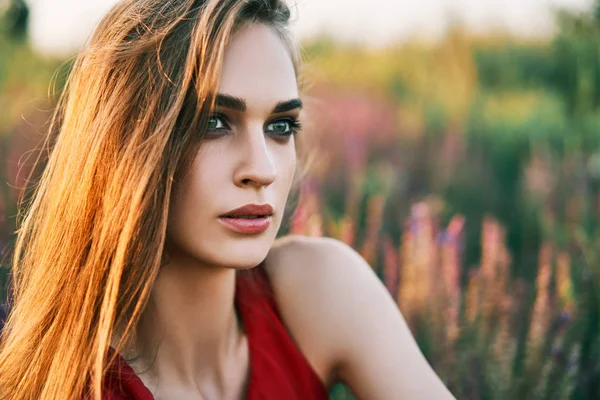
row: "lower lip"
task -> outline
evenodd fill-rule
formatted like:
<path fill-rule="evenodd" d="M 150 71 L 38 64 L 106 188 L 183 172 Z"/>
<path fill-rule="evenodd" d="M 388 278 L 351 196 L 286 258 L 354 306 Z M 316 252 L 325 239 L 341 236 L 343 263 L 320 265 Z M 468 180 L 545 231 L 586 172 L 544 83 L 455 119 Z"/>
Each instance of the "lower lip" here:
<path fill-rule="evenodd" d="M 257 234 L 265 232 L 269 227 L 271 223 L 271 218 L 270 216 L 264 217 L 252 219 L 238 218 L 230 218 L 220 217 L 219 220 L 223 225 L 232 230 L 238 233 L 247 234 Z"/>

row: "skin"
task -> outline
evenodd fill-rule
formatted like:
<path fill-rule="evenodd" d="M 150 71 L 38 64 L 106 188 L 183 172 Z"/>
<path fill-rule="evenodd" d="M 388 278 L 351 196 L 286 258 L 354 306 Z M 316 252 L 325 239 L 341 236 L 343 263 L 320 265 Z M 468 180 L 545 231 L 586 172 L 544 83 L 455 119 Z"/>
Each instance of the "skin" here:
<path fill-rule="evenodd" d="M 140 322 L 141 343 L 158 343 L 156 356 L 150 364 L 141 359 L 131 365 L 157 399 L 243 399 L 249 369 L 248 344 L 234 313 L 235 270 L 251 268 L 263 262 L 271 280 L 285 325 L 315 371 L 327 387 L 339 380 L 346 382 L 360 399 L 448 399 L 452 398 L 421 354 L 393 300 L 372 270 L 352 249 L 332 239 L 314 239 L 291 237 L 275 240 L 296 168 L 295 137 L 284 138 L 273 133 L 273 122 L 299 118 L 300 108 L 273 114 L 273 109 L 279 104 L 299 97 L 294 67 L 285 44 L 268 28 L 258 24 L 241 28 L 227 48 L 218 93 L 242 99 L 246 104 L 245 112 L 220 105 L 215 111 L 225 118 L 211 120 L 212 133 L 202 145 L 189 172 L 176 188 L 172 199 L 167 231 L 166 260 L 154 286 L 149 305 Z M 250 203 L 272 205 L 274 209 L 272 224 L 266 232 L 254 235 L 240 235 L 224 227 L 217 217 L 231 210 Z"/>
<path fill-rule="evenodd" d="M 240 399 L 248 369 L 248 344 L 238 325 L 234 309 L 235 270 L 254 267 L 263 261 L 272 246 L 279 228 L 296 167 L 296 152 L 294 138 L 275 135 L 271 123 L 299 117 L 300 109 L 274 114 L 273 109 L 279 104 L 299 97 L 294 67 L 288 51 L 282 41 L 266 26 L 252 25 L 241 29 L 233 38 L 226 51 L 218 93 L 243 100 L 246 104 L 245 112 L 218 105 L 215 112 L 224 116 L 210 120 L 210 127 L 190 170 L 176 188 L 171 203 L 167 230 L 166 257 L 168 264 L 162 268 L 152 292 L 150 305 L 142 317 L 140 331 L 144 333 L 143 342 L 160 343 L 156 357 L 150 371 L 141 363 L 132 366 L 157 399 L 177 398 Z M 266 232 L 258 235 L 244 235 L 233 232 L 219 222 L 219 216 L 245 204 L 273 205 L 272 223 Z"/>
<path fill-rule="evenodd" d="M 286 237 L 277 241 L 265 261 L 265 267 L 272 282 L 276 300 L 284 321 L 299 347 L 317 374 L 328 388 L 337 380 L 347 384 L 358 399 L 379 400 L 396 399 L 421 400 L 438 399 L 455 399 L 437 376 L 422 354 L 396 304 L 371 267 L 352 248 L 334 239 L 325 238 Z"/>

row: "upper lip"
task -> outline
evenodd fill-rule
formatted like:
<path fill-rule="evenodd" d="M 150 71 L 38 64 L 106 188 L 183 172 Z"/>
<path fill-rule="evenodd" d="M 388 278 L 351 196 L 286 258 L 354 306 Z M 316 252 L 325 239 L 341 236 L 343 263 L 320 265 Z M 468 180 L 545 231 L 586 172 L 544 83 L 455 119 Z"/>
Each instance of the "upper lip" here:
<path fill-rule="evenodd" d="M 248 204 L 230 211 L 220 216 L 223 217 L 233 217 L 256 216 L 269 216 L 273 214 L 273 207 L 268 204 L 260 205 L 252 204 Z"/>

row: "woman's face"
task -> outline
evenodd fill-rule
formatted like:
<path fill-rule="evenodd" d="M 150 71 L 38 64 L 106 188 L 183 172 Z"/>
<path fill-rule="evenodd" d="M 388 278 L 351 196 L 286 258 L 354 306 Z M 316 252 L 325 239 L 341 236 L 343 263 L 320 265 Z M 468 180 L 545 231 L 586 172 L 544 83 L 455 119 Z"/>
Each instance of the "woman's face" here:
<path fill-rule="evenodd" d="M 296 153 L 293 133 L 296 129 L 301 106 L 293 63 L 285 45 L 268 27 L 261 25 L 250 25 L 237 32 L 226 50 L 215 112 L 209 121 L 209 126 L 190 171 L 176 187 L 172 198 L 167 229 L 169 256 L 174 257 L 190 257 L 208 265 L 238 268 L 256 267 L 266 256 L 279 228 L 296 167 Z M 260 206 L 243 209 L 236 213 L 232 211 L 248 205 Z"/>

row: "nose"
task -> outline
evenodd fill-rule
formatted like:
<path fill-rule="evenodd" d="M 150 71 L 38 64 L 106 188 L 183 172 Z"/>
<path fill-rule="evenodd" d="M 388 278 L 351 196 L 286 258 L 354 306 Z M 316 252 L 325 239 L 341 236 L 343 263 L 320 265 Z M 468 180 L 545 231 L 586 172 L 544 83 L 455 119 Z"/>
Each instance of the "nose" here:
<path fill-rule="evenodd" d="M 234 174 L 234 181 L 237 186 L 242 187 L 253 187 L 257 188 L 266 187 L 273 183 L 276 177 L 276 170 L 272 155 L 269 149 L 268 143 L 263 131 L 262 125 L 249 129 L 246 134 L 240 135 L 242 143 L 238 143 L 241 152 L 240 157 L 240 162 Z"/>

